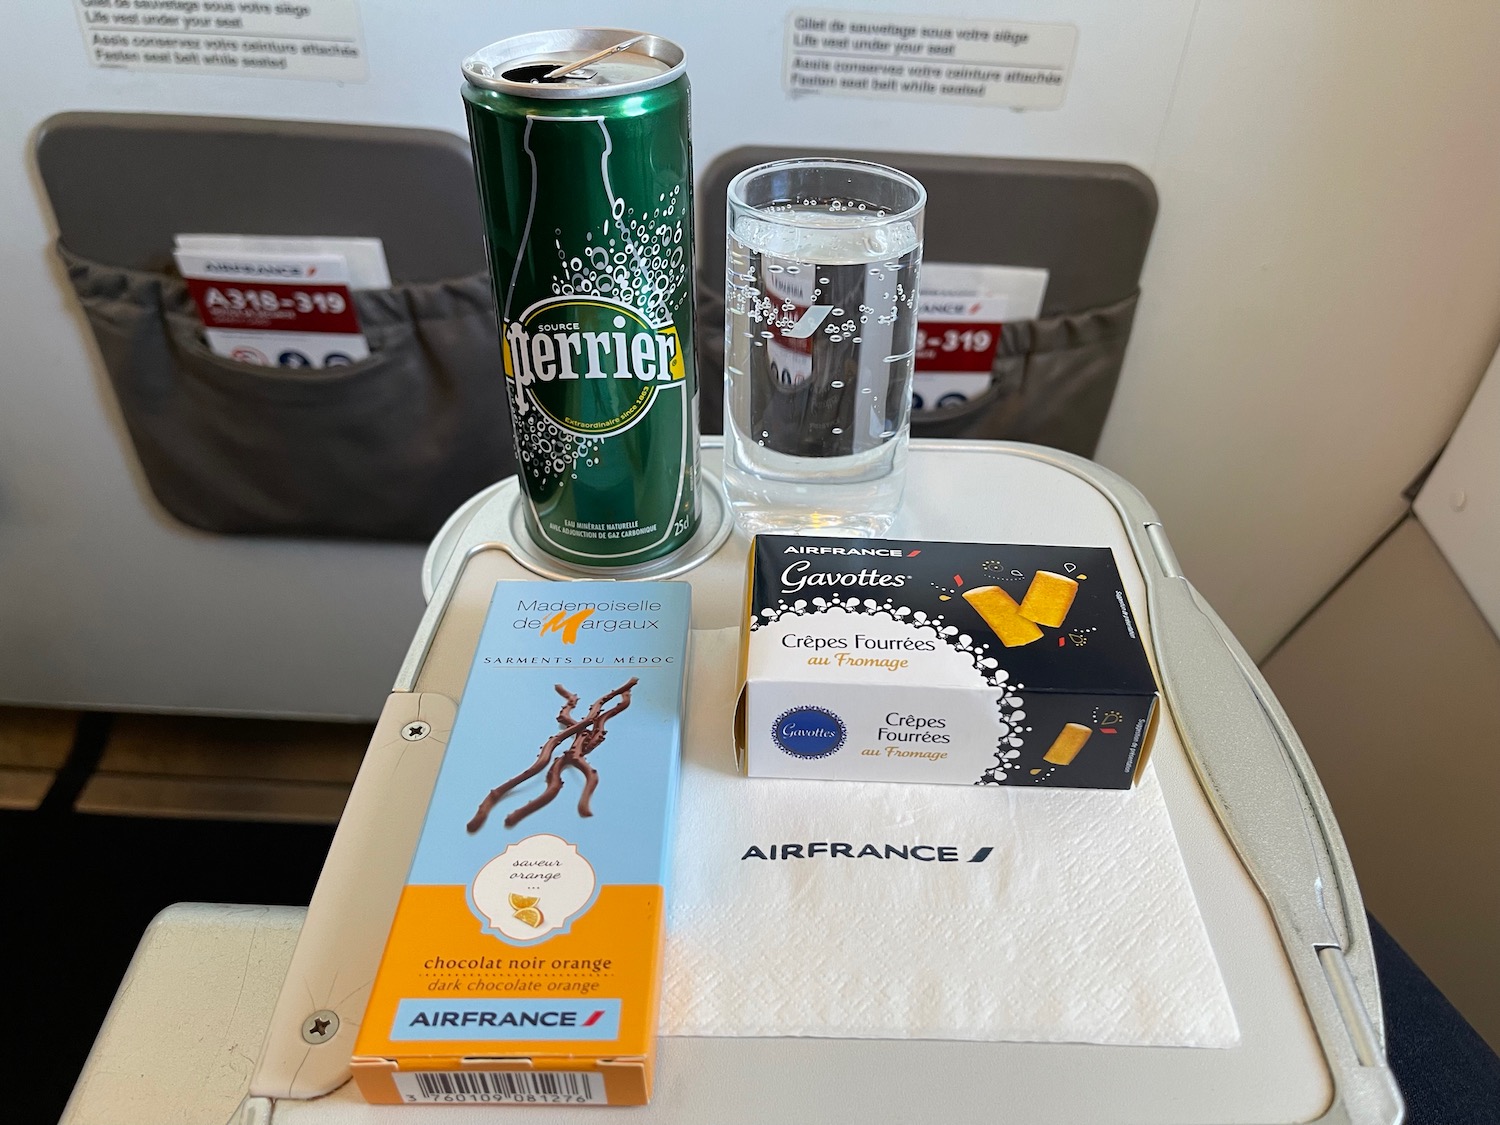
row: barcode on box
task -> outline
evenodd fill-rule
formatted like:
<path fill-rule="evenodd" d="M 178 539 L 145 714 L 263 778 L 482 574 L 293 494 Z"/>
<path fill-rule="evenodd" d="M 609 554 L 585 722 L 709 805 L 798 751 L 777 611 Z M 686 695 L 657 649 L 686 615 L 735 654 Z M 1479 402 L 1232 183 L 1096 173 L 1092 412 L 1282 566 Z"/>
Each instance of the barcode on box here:
<path fill-rule="evenodd" d="M 531 1071 L 502 1072 L 494 1071 L 416 1071 L 412 1072 L 396 1072 L 393 1076 L 403 1101 L 409 1103 L 480 1104 L 607 1104 L 603 1076 L 594 1072 Z"/>

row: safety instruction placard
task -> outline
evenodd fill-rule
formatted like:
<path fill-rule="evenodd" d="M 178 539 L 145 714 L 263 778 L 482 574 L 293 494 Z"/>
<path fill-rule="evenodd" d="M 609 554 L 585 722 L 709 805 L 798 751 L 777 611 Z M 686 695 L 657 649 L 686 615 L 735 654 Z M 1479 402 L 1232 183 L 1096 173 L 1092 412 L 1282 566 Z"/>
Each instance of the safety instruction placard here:
<path fill-rule="evenodd" d="M 174 257 L 205 328 L 204 340 L 215 354 L 256 366 L 315 368 L 349 365 L 370 355 L 351 296 L 347 262 L 341 254 L 289 255 L 237 251 L 231 254 L 177 250 Z"/>
<path fill-rule="evenodd" d="M 783 81 L 788 93 L 931 101 L 1030 109 L 1054 109 L 1062 106 L 1073 62 L 1078 30 L 1070 24 L 902 15 L 856 10 L 794 9 L 787 15 Z"/>
<path fill-rule="evenodd" d="M 90 62 L 100 68 L 362 82 L 368 75 L 356 0 L 74 0 Z"/>
<path fill-rule="evenodd" d="M 985 393 L 991 385 L 991 374 L 1005 321 L 1034 319 L 1042 309 L 1050 272 L 1041 268 L 935 262 L 922 264 L 919 282 L 919 318 L 913 387 L 913 409 L 918 412 L 958 406 Z"/>

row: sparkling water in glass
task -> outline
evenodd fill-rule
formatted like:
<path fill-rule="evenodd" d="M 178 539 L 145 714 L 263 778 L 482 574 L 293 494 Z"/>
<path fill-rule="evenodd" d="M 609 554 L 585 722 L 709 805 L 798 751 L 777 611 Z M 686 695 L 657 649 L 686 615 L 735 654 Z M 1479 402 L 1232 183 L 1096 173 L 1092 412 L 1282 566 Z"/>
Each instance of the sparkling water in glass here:
<path fill-rule="evenodd" d="M 725 489 L 738 525 L 748 534 L 763 532 L 879 535 L 887 531 L 901 500 L 908 439 L 925 191 L 917 181 L 899 171 L 860 161 L 817 159 L 774 162 L 744 171 L 729 186 L 726 296 Z"/>

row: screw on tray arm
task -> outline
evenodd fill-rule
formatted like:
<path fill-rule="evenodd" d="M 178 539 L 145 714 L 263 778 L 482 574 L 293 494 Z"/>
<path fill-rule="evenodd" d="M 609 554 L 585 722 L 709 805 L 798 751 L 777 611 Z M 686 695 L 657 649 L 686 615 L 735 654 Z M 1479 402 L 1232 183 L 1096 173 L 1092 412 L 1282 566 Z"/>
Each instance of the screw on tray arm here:
<path fill-rule="evenodd" d="M 561 790 L 563 770 L 570 765 L 584 777 L 585 782 L 578 808 L 579 816 L 591 816 L 590 800 L 599 780 L 597 772 L 584 759 L 602 743 L 606 735 L 605 724 L 630 706 L 632 689 L 640 681 L 633 676 L 629 681 L 595 701 L 581 719 L 574 719 L 573 712 L 579 697 L 559 684 L 554 689 L 565 699 L 556 717 L 561 728 L 542 745 L 535 761 L 523 771 L 489 792 L 466 827 L 470 835 L 480 830 L 497 804 L 515 787 L 548 768 L 545 790 L 541 795 L 509 814 L 503 822 L 508 829 L 552 801 Z M 553 757 L 559 746 L 571 738 L 573 743 L 559 757 Z M 618 698 L 619 702 L 606 710 L 605 705 Z"/>

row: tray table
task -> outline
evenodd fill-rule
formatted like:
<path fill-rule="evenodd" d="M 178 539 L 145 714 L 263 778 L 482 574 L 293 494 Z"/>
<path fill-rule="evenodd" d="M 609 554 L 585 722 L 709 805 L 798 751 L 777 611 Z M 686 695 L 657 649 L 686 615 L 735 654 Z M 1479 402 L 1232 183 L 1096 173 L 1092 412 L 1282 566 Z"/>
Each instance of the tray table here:
<path fill-rule="evenodd" d="M 495 580 L 525 576 L 511 517 L 517 486 L 513 478 L 495 485 L 456 513 L 429 550 L 424 584 L 430 603 L 370 745 L 306 918 L 237 1122 L 241 1125 L 438 1121 L 452 1125 L 455 1115 L 510 1121 L 719 1124 L 793 1121 L 904 1125 L 913 1121 L 1066 1123 L 1395 1123 L 1402 1117 L 1401 1099 L 1387 1064 L 1372 950 L 1359 892 L 1336 823 L 1296 735 L 1252 662 L 1180 573 L 1159 519 L 1131 485 L 1091 462 L 1051 450 L 1011 443 L 915 441 L 910 460 L 906 502 L 891 534 L 898 537 L 1111 546 L 1153 658 L 1166 707 L 1153 758 L 1197 898 L 1241 1028 L 1241 1043 L 1227 1050 L 1020 1043 L 668 1037 L 662 1041 L 656 1098 L 646 1109 L 369 1107 L 347 1083 L 349 1054 Z M 737 626 L 747 543 L 736 535 L 685 577 L 694 584 L 694 629 Z M 337 1014 L 335 1030 L 319 1043 L 303 1037 L 304 1023 L 319 1010 Z M 705 441 L 705 469 L 717 469 L 718 440 Z"/>

